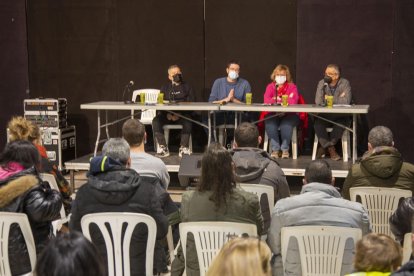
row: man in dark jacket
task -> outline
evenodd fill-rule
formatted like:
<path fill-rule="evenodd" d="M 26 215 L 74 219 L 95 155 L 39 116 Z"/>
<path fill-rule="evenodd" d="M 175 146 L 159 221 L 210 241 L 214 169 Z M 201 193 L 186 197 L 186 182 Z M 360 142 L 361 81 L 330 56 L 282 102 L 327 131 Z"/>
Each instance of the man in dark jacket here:
<path fill-rule="evenodd" d="M 235 164 L 235 174 L 237 183 L 261 184 L 273 187 L 274 191 L 274 196 L 275 202 L 280 199 L 290 196 L 290 190 L 285 176 L 282 170 L 279 166 L 276 160 L 272 159 L 267 152 L 258 148 L 261 141 L 257 127 L 251 123 L 245 122 L 240 124 L 235 131 L 235 139 L 234 148 L 232 152 L 233 160 Z M 261 208 L 266 231 L 270 225 L 270 211 L 267 202 L 263 200 L 261 203 Z"/>
<path fill-rule="evenodd" d="M 385 187 L 402 189 L 414 191 L 414 165 L 403 161 L 402 156 L 394 146 L 393 135 L 389 128 L 382 126 L 377 126 L 370 130 L 368 137 L 368 150 L 363 156 L 360 163 L 353 165 L 349 171 L 343 187 L 343 198 L 350 199 L 349 189 L 353 187 L 362 187 L 366 186 L 377 187 Z"/>
<path fill-rule="evenodd" d="M 123 138 L 112 138 L 104 144 L 102 152 L 104 155 L 95 157 L 90 161 L 90 170 L 88 174 L 88 182 L 79 189 L 72 207 L 72 216 L 70 222 L 70 230 L 81 231 L 81 218 L 86 214 L 102 212 L 128 212 L 143 213 L 149 215 L 154 218 L 157 226 L 157 239 L 161 239 L 166 235 L 168 228 L 168 221 L 161 208 L 160 203 L 155 190 L 157 178 L 151 177 L 140 177 L 136 171 L 129 169 L 130 159 L 130 151 L 128 143 Z M 131 243 L 132 245 L 130 250 L 131 262 L 131 275 L 145 275 L 145 259 L 147 232 L 146 228 L 138 226 L 134 231 Z M 98 231 L 93 231 L 91 237 L 96 237 L 95 244 L 105 257 L 106 250 L 104 242 Z M 155 258 L 154 265 L 157 266 L 157 258 Z"/>

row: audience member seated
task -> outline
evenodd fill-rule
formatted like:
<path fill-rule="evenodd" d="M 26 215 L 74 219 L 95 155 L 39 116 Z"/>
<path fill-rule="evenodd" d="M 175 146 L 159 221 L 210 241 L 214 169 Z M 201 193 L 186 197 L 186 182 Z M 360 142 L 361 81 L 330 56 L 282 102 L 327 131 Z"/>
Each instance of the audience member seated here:
<path fill-rule="evenodd" d="M 50 276 L 68 276 L 72 275 L 83 276 L 103 276 L 107 275 L 103 259 L 93 244 L 89 241 L 79 232 L 74 231 L 69 233 L 58 235 L 57 238 L 51 240 L 38 259 L 35 271 L 35 275 Z"/>
<path fill-rule="evenodd" d="M 104 145 L 102 151 L 102 156 L 95 157 L 91 160 L 87 183 L 80 188 L 72 205 L 72 214 L 69 226 L 71 231 L 81 231 L 81 220 L 83 216 L 91 213 L 108 212 L 122 212 L 143 213 L 149 215 L 154 218 L 157 226 L 157 240 L 164 238 L 168 229 L 168 222 L 167 218 L 163 213 L 159 200 L 156 193 L 156 186 L 159 178 L 139 176 L 135 170 L 130 169 L 130 151 L 128 143 L 123 138 L 111 138 Z M 135 246 L 131 246 L 131 275 L 141 275 L 145 273 L 145 263 L 146 241 L 147 232 L 146 228 L 138 227 L 133 234 L 131 243 Z M 99 231 L 95 230 L 90 233 L 94 242 L 102 256 L 106 259 L 106 251 L 104 241 L 100 237 Z M 159 273 L 164 271 L 158 271 L 162 265 L 159 259 L 155 258 L 154 263 L 154 272 Z"/>
<path fill-rule="evenodd" d="M 231 153 L 233 156 L 233 161 L 235 165 L 235 178 L 238 183 L 254 183 L 266 185 L 273 187 L 275 202 L 279 199 L 291 196 L 290 195 L 290 190 L 285 176 L 282 170 L 274 159 L 270 157 L 266 151 L 258 148 L 261 141 L 257 127 L 250 123 L 245 122 L 240 124 L 235 131 L 235 137 L 234 148 Z M 261 208 L 266 231 L 270 225 L 270 212 L 268 202 L 261 202 Z"/>
<path fill-rule="evenodd" d="M 342 199 L 340 194 L 334 186 L 334 180 L 329 164 L 324 160 L 317 160 L 311 162 L 305 170 L 305 174 L 301 194 L 279 200 L 274 207 L 271 224 L 268 236 L 268 243 L 274 255 L 273 260 L 273 268 L 275 275 L 301 275 L 300 257 L 298 254 L 298 246 L 296 242 L 289 242 L 285 266 L 283 268 L 281 252 L 281 229 L 284 227 L 294 226 L 317 225 L 335 226 L 356 228 L 360 228 L 363 234 L 371 233 L 371 227 L 368 215 L 362 204 Z M 352 268 L 343 263 L 342 271 L 351 272 Z M 352 254 L 352 249 L 345 252 L 345 256 Z"/>
<path fill-rule="evenodd" d="M 265 126 L 266 132 L 270 140 L 271 155 L 275 158 L 289 158 L 289 150 L 293 129 L 293 128 L 299 124 L 300 120 L 297 113 L 286 113 L 281 112 L 277 113 L 268 113 L 267 116 L 278 116 L 265 120 Z M 298 104 L 299 94 L 296 86 L 293 82 L 288 66 L 279 64 L 273 71 L 271 75 L 271 80 L 272 82 L 267 85 L 264 95 L 264 103 L 269 104 L 282 104 L 282 96 L 286 96 L 289 105 Z"/>
<path fill-rule="evenodd" d="M 40 157 L 36 148 L 30 141 L 19 140 L 7 144 L 0 157 L 0 211 L 5 212 L 11 212 L 24 213 L 28 216 L 36 246 L 36 251 L 38 255 L 46 245 L 52 235 L 52 228 L 51 221 L 58 218 L 62 203 L 61 197 L 59 192 L 51 189 L 47 184 L 41 182 L 36 172 L 36 167 L 40 165 Z M 19 275 L 30 272 L 31 268 L 27 249 L 22 232 L 17 225 L 12 225 L 9 235 L 9 255 L 10 267 L 13 275 Z"/>
<path fill-rule="evenodd" d="M 271 276 L 271 269 L 270 262 L 271 252 L 268 246 L 264 242 L 257 238 L 234 238 L 225 244 L 213 261 L 207 273 L 207 276 L 215 276 L 219 275 L 234 276 L 249 276 L 253 275 L 258 276 Z"/>
<path fill-rule="evenodd" d="M 170 113 L 166 111 L 157 111 L 157 115 L 153 119 L 152 124 L 156 139 L 159 145 L 159 150 L 157 150 L 157 156 L 162 158 L 169 156 L 169 150 L 165 139 L 163 126 L 167 124 L 173 124 L 182 125 L 181 138 L 179 151 L 179 155 L 181 158 L 183 154 L 190 155 L 191 151 L 189 147 L 189 143 L 192 127 L 192 122 L 175 114 Z M 164 93 L 164 99 L 171 102 L 191 102 L 194 98 L 192 87 L 186 82 L 183 79 L 180 67 L 177 65 L 171 65 L 168 69 L 168 75 L 169 83 L 161 87 L 161 93 Z M 185 116 L 186 117 L 191 117 L 191 112 L 182 111 L 177 113 Z"/>
<path fill-rule="evenodd" d="M 343 195 L 345 199 L 350 199 L 349 189 L 355 187 L 361 187 L 366 186 L 394 188 L 409 190 L 414 191 L 414 165 L 407 162 L 403 162 L 402 156 L 394 146 L 393 135 L 389 128 L 382 126 L 376 126 L 369 132 L 368 139 L 368 150 L 363 156 L 360 162 L 352 166 L 345 180 L 343 188 Z"/>
<path fill-rule="evenodd" d="M 251 223 L 257 225 L 257 231 L 259 235 L 263 234 L 263 220 L 258 199 L 256 195 L 237 188 L 234 173 L 232 157 L 228 151 L 219 144 L 213 143 L 207 149 L 203 156 L 202 161 L 201 174 L 199 184 L 195 190 L 187 191 L 183 193 L 181 207 L 181 218 L 182 222 L 206 221 L 225 221 L 245 223 Z M 172 276 L 177 275 L 182 275 L 185 268 L 187 276 L 199 275 L 199 268 L 195 246 L 194 239 L 190 236 L 187 241 L 187 251 L 186 269 L 184 257 L 181 246 L 178 249 L 177 255 L 172 264 Z"/>
<path fill-rule="evenodd" d="M 325 156 L 327 150 L 328 151 L 331 159 L 336 161 L 341 159 L 336 150 L 335 146 L 341 138 L 344 130 L 345 129 L 337 124 L 340 124 L 346 126 L 350 126 L 351 117 L 346 114 L 319 114 L 320 118 L 314 118 L 314 128 L 320 144 L 321 146 L 317 152 L 317 158 L 321 158 Z M 351 86 L 348 80 L 342 77 L 340 67 L 335 64 L 330 64 L 326 67 L 324 78 L 318 82 L 315 98 L 315 103 L 318 105 L 326 105 L 327 96 L 333 96 L 333 104 L 350 104 L 352 100 Z M 332 132 L 328 133 L 326 128 L 333 128 Z M 328 121 L 338 123 L 334 124 Z M 329 120 L 329 121 L 324 120 L 325 119 Z"/>
<path fill-rule="evenodd" d="M 145 152 L 144 145 L 146 138 L 145 126 L 138 119 L 129 119 L 123 124 L 122 131 L 123 138 L 127 141 L 130 146 L 131 169 L 135 170 L 141 176 L 149 176 L 158 178 L 160 181 L 156 183 L 156 191 L 164 213 L 168 218 L 169 224 L 172 228 L 174 239 L 174 243 L 178 242 L 179 238 L 179 233 L 178 224 L 180 221 L 180 215 L 178 207 L 173 201 L 167 190 L 170 181 L 170 177 L 165 164 L 161 159 L 153 156 Z M 165 255 L 162 251 L 158 253 Z M 162 259 L 167 259 L 164 255 Z"/>
<path fill-rule="evenodd" d="M 161 159 L 149 154 L 145 152 L 144 145 L 147 139 L 147 135 L 145 131 L 145 125 L 136 119 L 128 119 L 123 125 L 122 130 L 122 134 L 123 138 L 127 141 L 130 147 L 131 168 L 138 172 L 140 176 L 153 176 L 158 178 L 165 189 L 167 189 L 170 181 L 170 176 L 168 172 L 167 168 L 165 164 Z"/>
<path fill-rule="evenodd" d="M 366 235 L 360 240 L 357 242 L 354 262 L 354 266 L 356 273 L 348 274 L 348 276 L 388 276 L 401 265 L 402 257 L 402 251 L 400 245 L 387 235 L 372 233 Z"/>
<path fill-rule="evenodd" d="M 20 117 L 13 117 L 8 124 L 9 133 L 10 133 L 9 137 L 10 141 L 19 140 L 27 140 L 31 142 L 35 145 L 39 152 L 41 156 L 41 163 L 38 169 L 38 172 L 47 173 L 54 175 L 58 186 L 62 196 L 63 204 L 67 215 L 70 213 L 71 204 L 72 200 L 71 195 L 72 193 L 68 182 L 63 176 L 58 167 L 51 162 L 48 158 L 45 147 L 42 144 L 41 132 L 38 126 L 29 121 L 24 118 L 19 116 Z"/>

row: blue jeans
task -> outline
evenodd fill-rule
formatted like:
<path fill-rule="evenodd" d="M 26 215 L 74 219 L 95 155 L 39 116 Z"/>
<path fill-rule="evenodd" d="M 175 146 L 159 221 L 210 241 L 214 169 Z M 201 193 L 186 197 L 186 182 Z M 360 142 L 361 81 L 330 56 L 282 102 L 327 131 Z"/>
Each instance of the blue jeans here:
<path fill-rule="evenodd" d="M 265 121 L 265 129 L 270 141 L 271 151 L 278 151 L 280 150 L 285 151 L 289 150 L 289 146 L 291 142 L 292 132 L 294 127 L 298 125 L 299 121 L 298 115 L 294 114 L 289 114 L 282 117 L 276 117 L 269 119 Z M 280 144 L 279 133 L 280 128 L 280 133 L 282 144 Z M 271 114 L 267 115 L 271 117 Z"/>

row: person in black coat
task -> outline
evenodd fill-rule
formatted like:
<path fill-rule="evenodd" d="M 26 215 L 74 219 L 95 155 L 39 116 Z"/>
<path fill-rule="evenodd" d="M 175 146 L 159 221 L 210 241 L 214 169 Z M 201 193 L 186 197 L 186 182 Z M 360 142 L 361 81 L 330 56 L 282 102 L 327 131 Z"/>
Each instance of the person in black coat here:
<path fill-rule="evenodd" d="M 412 232 L 412 220 L 414 212 L 414 197 L 409 198 L 405 198 L 399 205 L 397 209 L 391 216 L 389 220 L 391 231 L 395 237 L 396 240 L 403 244 L 404 240 L 404 234 Z"/>
<path fill-rule="evenodd" d="M 160 202 L 156 192 L 156 183 L 158 179 L 154 177 L 142 177 L 136 171 L 129 168 L 130 160 L 130 151 L 128 143 L 123 138 L 112 138 L 104 144 L 102 151 L 103 155 L 95 157 L 90 161 L 90 170 L 88 174 L 88 182 L 80 188 L 72 205 L 72 214 L 69 226 L 71 230 L 81 231 L 81 220 L 84 215 L 102 212 L 124 212 L 141 213 L 149 215 L 154 218 L 157 226 L 157 240 L 164 238 L 167 233 L 168 227 L 168 222 L 167 218 L 163 213 Z M 145 275 L 145 261 L 147 233 L 147 228 L 141 224 L 134 230 L 131 241 L 130 256 L 131 270 L 130 275 Z M 91 236 L 94 243 L 106 260 L 106 250 L 104 240 L 98 229 L 91 228 Z M 157 257 L 155 257 L 154 264 L 157 265 Z"/>
<path fill-rule="evenodd" d="M 5 212 L 10 212 L 25 213 L 28 217 L 35 242 L 37 254 L 39 254 L 53 235 L 51 222 L 59 217 L 60 211 L 62 204 L 61 196 L 59 192 L 51 189 L 48 185 L 42 182 L 38 176 L 35 167 L 40 163 L 40 156 L 35 146 L 30 141 L 15 141 L 6 145 L 6 146 L 0 157 L 0 211 Z M 9 258 L 11 271 L 13 275 L 27 273 L 31 271 L 30 261 L 28 255 L 28 251 L 22 233 L 17 225 L 12 225 L 10 230 L 9 239 Z"/>

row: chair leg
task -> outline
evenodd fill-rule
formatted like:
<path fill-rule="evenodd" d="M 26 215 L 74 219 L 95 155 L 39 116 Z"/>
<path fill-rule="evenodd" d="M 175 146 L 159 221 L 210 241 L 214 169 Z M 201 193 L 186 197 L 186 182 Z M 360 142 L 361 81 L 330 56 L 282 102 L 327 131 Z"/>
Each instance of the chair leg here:
<path fill-rule="evenodd" d="M 292 157 L 293 159 L 297 159 L 297 150 L 298 152 L 297 147 L 297 129 L 295 126 L 293 129 L 292 136 L 291 141 L 292 139 Z"/>
<path fill-rule="evenodd" d="M 189 148 L 191 152 L 193 152 L 192 137 L 191 133 L 189 139 Z"/>
<path fill-rule="evenodd" d="M 269 142 L 269 138 L 266 132 L 265 130 L 265 132 L 263 144 L 263 150 L 268 152 L 269 153 L 270 153 Z"/>
<path fill-rule="evenodd" d="M 350 149 L 349 132 L 348 130 L 344 130 L 342 138 L 342 144 L 343 156 L 343 160 L 344 162 L 348 162 L 348 159 L 350 155 Z"/>
<path fill-rule="evenodd" d="M 224 144 L 224 128 L 219 128 L 219 135 L 218 140 L 220 144 L 224 146 L 226 146 L 222 144 Z"/>
<path fill-rule="evenodd" d="M 316 134 L 315 133 L 314 140 L 313 149 L 312 156 L 312 160 L 315 160 L 316 158 L 317 149 L 318 145 L 318 138 Z"/>
<path fill-rule="evenodd" d="M 170 130 L 169 128 L 165 128 L 164 131 L 164 135 L 167 147 L 168 147 L 169 141 L 169 136 Z"/>

